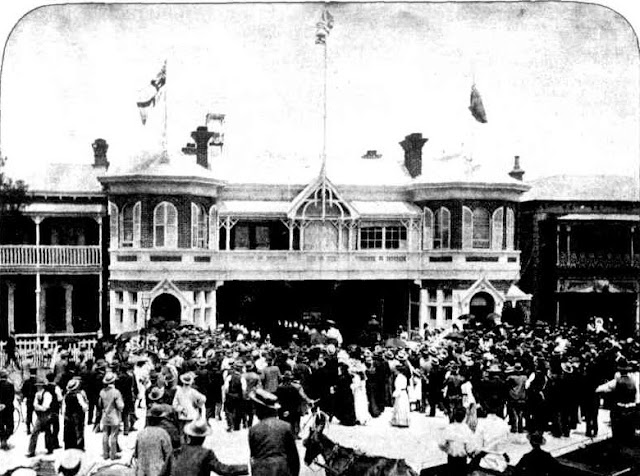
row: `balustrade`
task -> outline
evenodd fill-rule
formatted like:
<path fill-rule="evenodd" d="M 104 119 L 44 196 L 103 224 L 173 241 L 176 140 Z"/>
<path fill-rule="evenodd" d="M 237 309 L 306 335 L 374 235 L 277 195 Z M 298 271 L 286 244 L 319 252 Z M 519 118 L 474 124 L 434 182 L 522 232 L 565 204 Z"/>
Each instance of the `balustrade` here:
<path fill-rule="evenodd" d="M 15 336 L 16 342 L 16 349 L 21 365 L 28 364 L 33 367 L 47 367 L 51 366 L 54 356 L 59 349 L 61 340 L 68 340 L 67 347 L 73 359 L 77 359 L 80 353 L 84 353 L 86 359 L 93 358 L 93 351 L 96 341 L 96 333 L 65 334 L 45 334 L 41 335 L 25 334 L 19 334 Z M 6 363 L 6 355 L 4 351 L 5 342 L 0 342 L 0 367 L 4 367 Z"/>
<path fill-rule="evenodd" d="M 640 255 L 623 254 L 615 253 L 593 253 L 584 252 L 580 253 L 561 253 L 557 264 L 561 268 L 575 269 L 577 268 L 594 269 L 598 268 L 609 269 L 619 268 L 640 267 Z"/>
<path fill-rule="evenodd" d="M 101 251 L 99 246 L 63 246 L 9 245 L 0 245 L 0 266 L 5 267 L 18 267 L 23 266 L 27 267 L 40 266 L 44 267 L 57 266 L 83 266 L 92 267 L 101 265 Z"/>

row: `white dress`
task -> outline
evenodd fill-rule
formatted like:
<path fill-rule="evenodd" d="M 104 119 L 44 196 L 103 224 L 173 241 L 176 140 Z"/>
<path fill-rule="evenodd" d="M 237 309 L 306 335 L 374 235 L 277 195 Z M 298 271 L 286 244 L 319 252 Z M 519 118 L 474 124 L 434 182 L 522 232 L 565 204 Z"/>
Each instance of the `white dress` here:
<path fill-rule="evenodd" d="M 409 397 L 407 389 L 408 385 L 407 379 L 403 374 L 399 373 L 395 378 L 393 395 L 394 399 L 394 404 L 392 413 L 391 424 L 394 426 L 405 427 L 409 427 L 409 420 L 410 408 Z"/>
<path fill-rule="evenodd" d="M 352 390 L 354 398 L 355 414 L 357 422 L 362 425 L 366 425 L 372 418 L 368 409 L 368 401 L 366 393 L 366 379 L 363 379 L 357 372 L 353 377 Z"/>

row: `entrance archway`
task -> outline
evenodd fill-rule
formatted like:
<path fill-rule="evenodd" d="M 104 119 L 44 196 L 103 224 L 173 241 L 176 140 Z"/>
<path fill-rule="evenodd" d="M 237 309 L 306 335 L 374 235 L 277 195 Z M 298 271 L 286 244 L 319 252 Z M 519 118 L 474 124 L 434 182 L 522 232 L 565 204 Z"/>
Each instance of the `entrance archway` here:
<path fill-rule="evenodd" d="M 174 296 L 167 293 L 163 293 L 154 299 L 151 304 L 149 320 L 149 325 L 152 326 L 157 325 L 163 322 L 171 321 L 177 324 L 181 323 L 181 305 L 179 300 Z"/>
<path fill-rule="evenodd" d="M 495 308 L 495 302 L 492 296 L 485 292 L 479 292 L 473 296 L 470 302 L 470 308 L 469 312 L 479 321 L 484 321 L 489 314 L 494 312 Z"/>

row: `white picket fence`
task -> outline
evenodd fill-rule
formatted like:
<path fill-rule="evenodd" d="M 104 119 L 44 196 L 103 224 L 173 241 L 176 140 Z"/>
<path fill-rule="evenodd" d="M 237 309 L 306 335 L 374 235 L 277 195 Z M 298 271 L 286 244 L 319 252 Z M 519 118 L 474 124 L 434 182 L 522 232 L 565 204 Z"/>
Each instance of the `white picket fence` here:
<path fill-rule="evenodd" d="M 86 358 L 92 358 L 96 339 L 96 333 L 64 333 L 62 334 L 45 334 L 41 335 L 27 334 L 19 334 L 15 336 L 16 342 L 16 350 L 21 365 L 27 364 L 33 367 L 43 368 L 51 366 L 53 357 L 57 352 L 62 341 L 74 340 L 69 344 L 68 348 L 72 358 L 77 359 L 81 352 L 81 348 L 86 347 L 85 354 Z M 4 350 L 6 344 L 3 340 L 0 344 L 0 368 L 6 367 L 6 354 Z"/>

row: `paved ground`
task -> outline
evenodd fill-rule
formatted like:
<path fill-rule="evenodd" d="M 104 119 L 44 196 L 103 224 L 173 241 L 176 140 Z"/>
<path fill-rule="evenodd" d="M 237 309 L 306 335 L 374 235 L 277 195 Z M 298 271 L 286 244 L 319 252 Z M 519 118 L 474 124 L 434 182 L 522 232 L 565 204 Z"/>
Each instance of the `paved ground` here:
<path fill-rule="evenodd" d="M 390 426 L 390 409 L 385 413 L 366 426 L 344 427 L 336 423 L 328 425 L 324 433 L 335 441 L 345 446 L 356 448 L 372 455 L 380 455 L 395 458 L 404 458 L 416 470 L 446 462 L 446 458 L 436 445 L 447 421 L 443 414 L 432 418 L 419 413 L 411 413 L 411 426 L 407 428 L 398 428 Z M 232 433 L 225 432 L 225 425 L 220 421 L 213 421 L 212 426 L 214 431 L 204 444 L 216 452 L 220 460 L 226 463 L 246 463 L 249 459 L 247 429 Z M 584 436 L 584 424 L 580 425 L 570 438 L 555 438 L 547 436 L 547 444 L 545 448 L 557 456 L 610 436 L 608 412 L 601 410 L 600 415 L 601 424 L 599 437 L 594 440 Z M 18 465 L 29 464 L 30 460 L 25 457 L 27 451 L 28 437 L 23 424 L 10 441 L 15 447 L 7 452 L 0 452 L 0 473 Z M 509 455 L 513 464 L 530 449 L 525 435 L 513 434 L 505 450 Z M 86 433 L 88 459 L 101 461 L 101 434 L 95 434 L 88 427 Z M 121 436 L 122 462 L 130 459 L 136 436 L 136 431 L 126 436 Z M 38 445 L 37 458 L 56 459 L 60 457 L 61 450 L 57 450 L 53 456 L 46 456 L 42 435 Z M 318 467 L 308 468 L 303 465 L 301 476 L 322 476 L 325 472 Z M 302 459 L 304 449 L 300 441 L 299 450 Z"/>

